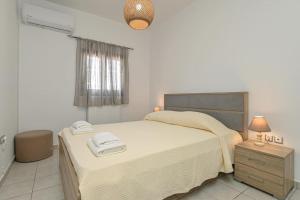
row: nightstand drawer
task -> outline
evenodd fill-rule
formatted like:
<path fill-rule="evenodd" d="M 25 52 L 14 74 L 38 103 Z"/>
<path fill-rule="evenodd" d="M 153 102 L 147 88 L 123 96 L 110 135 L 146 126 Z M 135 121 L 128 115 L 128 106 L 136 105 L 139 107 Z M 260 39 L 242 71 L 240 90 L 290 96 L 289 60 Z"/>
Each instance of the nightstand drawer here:
<path fill-rule="evenodd" d="M 275 157 L 257 153 L 254 151 L 249 150 L 241 148 L 236 148 L 235 159 L 235 163 L 240 163 L 254 168 L 257 169 L 270 173 L 277 176 L 283 177 L 284 175 L 284 160 L 280 158 Z"/>
<path fill-rule="evenodd" d="M 276 196 L 282 196 L 284 191 L 283 190 L 283 186 L 284 182 L 283 178 L 272 175 L 247 166 L 242 164 L 236 164 L 235 167 L 235 178 L 240 181 L 244 182 L 258 188 L 267 192 L 275 195 Z"/>

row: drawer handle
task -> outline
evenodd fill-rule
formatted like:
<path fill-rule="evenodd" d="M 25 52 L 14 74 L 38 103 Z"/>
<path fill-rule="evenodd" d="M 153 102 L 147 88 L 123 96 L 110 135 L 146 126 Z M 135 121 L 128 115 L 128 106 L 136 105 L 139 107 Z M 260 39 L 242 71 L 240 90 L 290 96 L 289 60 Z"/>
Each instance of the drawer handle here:
<path fill-rule="evenodd" d="M 264 180 L 260 178 L 254 176 L 248 175 L 248 178 L 261 183 L 264 183 Z"/>
<path fill-rule="evenodd" d="M 257 163 L 258 164 L 263 165 L 267 164 L 265 162 L 257 159 L 248 158 L 248 161 L 252 161 Z"/>

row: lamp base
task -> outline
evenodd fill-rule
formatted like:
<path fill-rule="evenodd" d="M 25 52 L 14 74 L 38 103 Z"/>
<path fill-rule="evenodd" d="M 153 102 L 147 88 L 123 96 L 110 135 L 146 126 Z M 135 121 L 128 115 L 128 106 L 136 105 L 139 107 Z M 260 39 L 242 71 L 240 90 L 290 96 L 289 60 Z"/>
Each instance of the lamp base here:
<path fill-rule="evenodd" d="M 254 142 L 256 146 L 258 146 L 262 147 L 266 144 L 265 143 L 257 141 L 255 142 Z"/>

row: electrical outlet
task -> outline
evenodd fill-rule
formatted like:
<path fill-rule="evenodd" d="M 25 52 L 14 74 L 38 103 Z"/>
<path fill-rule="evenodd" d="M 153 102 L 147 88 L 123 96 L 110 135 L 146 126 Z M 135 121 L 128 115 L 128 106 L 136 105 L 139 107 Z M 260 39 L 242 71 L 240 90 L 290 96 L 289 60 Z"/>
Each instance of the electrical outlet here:
<path fill-rule="evenodd" d="M 283 144 L 283 137 L 278 136 L 274 136 L 274 142 L 278 144 Z"/>
<path fill-rule="evenodd" d="M 0 145 L 1 145 L 5 144 L 7 140 L 7 136 L 6 135 L 2 135 L 0 138 Z"/>
<path fill-rule="evenodd" d="M 265 137 L 265 141 L 269 143 L 270 142 L 274 142 L 274 136 L 269 134 L 266 134 Z"/>
<path fill-rule="evenodd" d="M 1 137 L 0 135 L 0 152 L 4 152 L 6 148 L 7 138 L 7 136 L 6 135 L 2 135 Z"/>

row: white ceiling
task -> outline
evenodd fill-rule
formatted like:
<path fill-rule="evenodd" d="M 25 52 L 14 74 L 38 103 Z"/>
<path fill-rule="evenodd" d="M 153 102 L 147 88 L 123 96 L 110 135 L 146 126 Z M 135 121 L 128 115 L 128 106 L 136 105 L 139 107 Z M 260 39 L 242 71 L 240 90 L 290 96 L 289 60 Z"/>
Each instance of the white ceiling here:
<path fill-rule="evenodd" d="M 122 22 L 124 21 L 123 14 L 123 9 L 125 0 L 47 0 L 49 1 L 79 10 L 87 12 L 106 18 Z M 163 20 L 175 14 L 182 9 L 193 0 L 153 0 L 155 8 L 155 20 L 158 21 Z"/>

